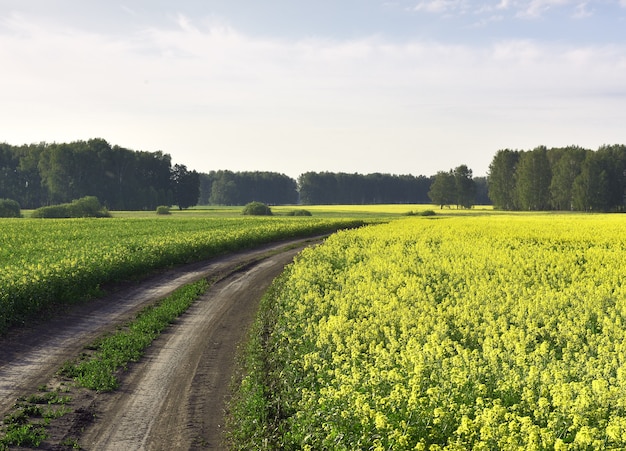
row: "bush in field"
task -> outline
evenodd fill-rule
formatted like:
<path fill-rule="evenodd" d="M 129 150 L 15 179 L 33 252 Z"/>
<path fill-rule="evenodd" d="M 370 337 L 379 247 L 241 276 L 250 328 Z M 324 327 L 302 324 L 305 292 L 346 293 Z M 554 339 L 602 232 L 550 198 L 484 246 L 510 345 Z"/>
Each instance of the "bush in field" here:
<path fill-rule="evenodd" d="M 290 216 L 312 216 L 312 214 L 310 211 L 302 209 L 298 209 L 300 210 L 292 210 L 286 213 L 288 214 L 285 215 Z"/>
<path fill-rule="evenodd" d="M 437 213 L 433 210 L 424 210 L 422 211 L 410 211 L 405 215 L 409 216 L 435 216 L 436 214 Z"/>
<path fill-rule="evenodd" d="M 171 215 L 170 208 L 167 206 L 162 205 L 157 207 L 156 212 L 157 215 Z"/>
<path fill-rule="evenodd" d="M 243 215 L 264 216 L 271 216 L 272 212 L 270 208 L 266 204 L 259 202 L 252 202 L 247 204 L 244 208 L 242 213 Z"/>
<path fill-rule="evenodd" d="M 87 196 L 80 199 L 75 200 L 70 203 L 50 206 L 40 208 L 34 211 L 32 215 L 33 218 L 69 218 L 92 217 L 110 217 L 108 210 L 101 205 L 96 196 Z"/>
<path fill-rule="evenodd" d="M 7 218 L 17 217 L 21 217 L 21 211 L 19 203 L 17 201 L 9 199 L 0 199 L 0 217 Z"/>
<path fill-rule="evenodd" d="M 69 208 L 72 217 L 109 217 L 110 215 L 107 210 L 103 207 L 95 196 L 87 196 L 71 202 Z"/>

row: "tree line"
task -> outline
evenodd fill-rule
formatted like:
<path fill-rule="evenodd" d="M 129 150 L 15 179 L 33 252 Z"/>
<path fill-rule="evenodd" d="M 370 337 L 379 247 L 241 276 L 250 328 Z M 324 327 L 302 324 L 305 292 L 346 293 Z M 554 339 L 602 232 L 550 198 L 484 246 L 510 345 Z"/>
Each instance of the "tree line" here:
<path fill-rule="evenodd" d="M 626 211 L 626 145 L 602 146 L 596 151 L 575 146 L 548 149 L 544 145 L 528 151 L 504 149 L 497 152 L 490 163 L 488 177 L 473 177 L 472 170 L 465 165 L 429 176 L 397 175 L 380 173 L 366 174 L 335 172 L 305 172 L 295 180 L 287 175 L 274 172 L 236 172 L 225 170 L 198 173 L 180 164 L 172 165 L 171 156 L 162 152 L 137 151 L 110 144 L 101 138 L 67 143 L 44 143 L 16 146 L 0 142 L 0 199 L 16 200 L 22 208 L 30 209 L 69 202 L 87 196 L 95 196 L 109 210 L 151 210 L 160 205 L 175 205 L 183 209 L 195 205 L 244 205 L 255 200 L 269 205 L 288 204 L 336 204 L 433 203 L 442 207 L 446 205 L 468 208 L 476 204 L 493 204 L 495 208 L 505 210 L 547 210 Z"/>
<path fill-rule="evenodd" d="M 495 208 L 505 210 L 568 210 L 602 212 L 626 210 L 626 145 L 605 145 L 594 151 L 576 146 L 549 149 L 543 146 L 527 151 L 504 149 L 497 152 L 490 165 L 488 178 L 489 196 Z"/>
<path fill-rule="evenodd" d="M 252 171 L 236 172 L 225 170 L 220 170 L 200 174 L 200 195 L 198 201 L 198 205 L 244 205 L 255 201 L 273 205 L 298 203 L 298 193 L 296 181 L 284 174 L 273 172 Z"/>
<path fill-rule="evenodd" d="M 302 204 L 371 204 L 394 203 L 421 203 L 428 202 L 427 193 L 431 182 L 429 178 L 424 176 L 398 175 L 375 173 L 364 175 L 358 174 L 323 172 L 307 172 L 299 176 L 298 183 L 300 194 L 300 200 Z"/>
<path fill-rule="evenodd" d="M 136 151 L 118 146 L 112 146 L 106 141 L 100 138 L 68 143 L 44 143 L 16 146 L 0 142 L 0 197 L 17 201 L 22 208 L 33 209 L 49 205 L 67 203 L 86 196 L 95 196 L 103 205 L 112 210 L 151 210 L 160 205 L 176 205 L 183 209 L 197 204 L 199 192 L 199 174 L 180 164 L 172 165 L 171 156 L 160 151 L 156 152 Z"/>
<path fill-rule="evenodd" d="M 23 209 L 34 209 L 44 206 L 68 203 L 86 196 L 94 196 L 109 210 L 151 210 L 161 205 L 176 205 L 182 208 L 197 205 L 243 205 L 257 200 L 270 205 L 287 204 L 366 204 L 389 203 L 429 203 L 431 185 L 436 177 L 376 173 L 370 174 L 323 172 L 307 172 L 294 179 L 284 174 L 258 171 L 238 172 L 223 170 L 200 173 L 188 170 L 184 165 L 172 165 L 171 156 L 160 151 L 154 152 L 136 151 L 108 143 L 102 138 L 66 143 L 43 143 L 17 146 L 0 143 L 0 199 L 16 200 Z M 485 178 L 476 178 L 476 203 L 489 203 Z"/>

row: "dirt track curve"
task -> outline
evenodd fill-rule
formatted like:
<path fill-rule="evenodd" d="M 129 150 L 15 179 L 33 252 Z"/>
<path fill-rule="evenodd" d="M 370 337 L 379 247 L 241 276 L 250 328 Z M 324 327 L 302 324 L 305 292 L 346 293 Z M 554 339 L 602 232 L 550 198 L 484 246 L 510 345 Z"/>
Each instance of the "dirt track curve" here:
<path fill-rule="evenodd" d="M 43 444 L 43 449 L 62 449 L 57 444 L 69 437 L 78 439 L 82 450 L 158 450 L 225 449 L 222 441 L 224 405 L 233 368 L 235 351 L 254 315 L 258 301 L 271 282 L 303 247 L 320 240 L 303 239 L 269 245 L 259 249 L 225 256 L 210 261 L 184 266 L 149 278 L 106 297 L 74 309 L 51 321 L 16 331 L 0 339 L 0 415 L 4 415 L 19 396 L 33 394 L 40 385 L 58 384 L 55 374 L 63 362 L 80 354 L 83 348 L 97 337 L 134 317 L 139 310 L 166 296 L 180 286 L 202 278 L 218 281 L 149 348 L 142 360 L 124 373 L 120 389 L 111 394 L 99 394 L 75 388 L 71 391 L 73 413 L 52 425 L 50 439 Z"/>

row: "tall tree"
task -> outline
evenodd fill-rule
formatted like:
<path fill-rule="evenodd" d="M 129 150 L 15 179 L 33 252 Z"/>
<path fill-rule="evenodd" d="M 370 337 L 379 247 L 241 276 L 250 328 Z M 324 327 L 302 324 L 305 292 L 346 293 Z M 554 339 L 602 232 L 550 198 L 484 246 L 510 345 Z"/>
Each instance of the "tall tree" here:
<path fill-rule="evenodd" d="M 0 143 L 0 199 L 11 199 L 18 202 L 19 192 L 19 172 L 18 174 L 19 161 L 13 149 L 10 145 L 4 143 Z"/>
<path fill-rule="evenodd" d="M 488 205 L 492 204 L 491 200 L 488 194 L 488 178 L 483 176 L 478 177 L 474 177 L 473 179 L 475 183 L 476 189 L 476 197 L 475 201 L 477 205 Z"/>
<path fill-rule="evenodd" d="M 521 156 L 517 166 L 516 175 L 516 190 L 520 208 L 524 210 L 548 210 L 550 206 L 550 193 L 549 189 L 551 181 L 551 170 L 547 155 L 547 150 L 545 146 L 540 146 L 529 152 L 524 152 Z"/>
<path fill-rule="evenodd" d="M 74 166 L 74 153 L 71 145 L 65 143 L 59 144 L 54 143 L 45 148 L 40 157 L 39 166 L 42 182 L 47 189 L 50 203 L 67 203 L 82 196 L 77 196 L 75 178 L 73 174 Z"/>
<path fill-rule="evenodd" d="M 618 211 L 622 211 L 626 210 L 626 145 L 603 145 L 596 151 L 604 163 L 605 170 L 607 171 L 609 188 L 609 197 L 608 202 L 610 210 Z"/>
<path fill-rule="evenodd" d="M 153 210 L 159 205 L 171 205 L 173 201 L 173 188 L 171 180 L 171 156 L 160 151 L 154 152 L 146 152 L 141 151 L 135 152 L 136 182 L 140 187 L 139 194 L 137 201 L 140 202 L 141 207 L 134 207 Z"/>
<path fill-rule="evenodd" d="M 574 181 L 581 171 L 582 162 L 585 160 L 587 154 L 592 151 L 577 146 L 573 146 L 563 149 L 560 153 L 559 157 L 552 162 L 552 177 L 550 185 L 550 195 L 551 207 L 557 210 L 569 210 L 573 209 L 573 191 Z"/>
<path fill-rule="evenodd" d="M 520 152 L 507 149 L 497 151 L 489 167 L 488 180 L 488 195 L 496 209 L 507 210 L 513 210 L 518 208 L 516 196 L 515 177 L 515 173 L 520 156 Z"/>
<path fill-rule="evenodd" d="M 454 169 L 453 173 L 455 182 L 456 194 L 456 201 L 457 207 L 471 208 L 474 205 L 476 196 L 476 185 L 472 177 L 473 171 L 466 166 L 468 165 L 461 165 Z"/>
<path fill-rule="evenodd" d="M 39 164 L 40 156 L 46 145 L 45 143 L 26 145 L 14 149 L 19 157 L 19 166 L 18 171 L 20 175 L 18 182 L 20 193 L 18 200 L 22 208 L 33 209 L 43 206 L 47 198 L 47 193 L 43 185 L 38 165 Z"/>
<path fill-rule="evenodd" d="M 220 171 L 216 173 L 211 186 L 211 194 L 209 200 L 211 204 L 218 205 L 238 205 L 238 191 L 234 173 L 230 171 Z"/>
<path fill-rule="evenodd" d="M 445 206 L 449 206 L 456 203 L 457 197 L 457 193 L 456 182 L 454 174 L 452 171 L 439 171 L 435 176 L 428 195 L 434 204 L 439 205 L 441 209 Z"/>
<path fill-rule="evenodd" d="M 583 162 L 580 174 L 575 178 L 573 189 L 573 202 L 575 210 L 586 211 L 608 211 L 610 208 L 610 190 L 609 169 L 603 154 L 596 153 L 589 153 Z"/>
<path fill-rule="evenodd" d="M 197 205 L 199 197 L 199 174 L 195 171 L 189 171 L 185 165 L 175 164 L 171 172 L 171 179 L 173 186 L 173 193 L 174 201 L 181 210 Z"/>

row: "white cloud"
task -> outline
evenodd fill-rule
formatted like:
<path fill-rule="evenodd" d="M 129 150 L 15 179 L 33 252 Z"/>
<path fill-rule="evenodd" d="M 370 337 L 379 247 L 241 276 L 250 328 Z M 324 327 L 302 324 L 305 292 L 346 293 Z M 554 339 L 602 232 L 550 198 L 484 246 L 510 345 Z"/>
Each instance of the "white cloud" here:
<path fill-rule="evenodd" d="M 467 0 L 422 0 L 410 10 L 417 12 L 423 12 L 446 15 L 456 15 L 471 14 L 478 17 L 487 16 L 487 18 L 482 18 L 479 22 L 488 22 L 502 13 L 510 10 L 517 18 L 534 19 L 542 17 L 548 12 L 560 8 L 569 8 L 572 18 L 585 18 L 591 16 L 593 12 L 588 1 L 572 0 L 500 0 L 496 3 L 491 2 L 487 3 L 474 2 Z M 624 7 L 626 0 L 619 0 Z"/>
<path fill-rule="evenodd" d="M 575 10 L 573 14 L 573 18 L 578 19 L 584 19 L 593 16 L 593 11 L 588 9 L 588 5 L 589 6 L 587 2 L 583 2 L 577 5 L 576 4 Z"/>
<path fill-rule="evenodd" d="M 463 0 L 423 0 L 411 9 L 417 12 L 423 11 L 431 13 L 450 13 L 448 12 L 460 13 L 465 10 L 466 2 Z"/>
<path fill-rule="evenodd" d="M 189 159 L 189 165 L 200 170 L 213 169 L 219 152 L 223 168 L 236 166 L 244 151 L 255 168 L 271 169 L 281 159 L 306 166 L 301 170 L 325 169 L 321 165 L 334 160 L 346 170 L 375 171 L 376 159 L 367 170 L 349 165 L 366 164 L 361 155 L 386 150 L 385 164 L 394 164 L 396 151 L 404 155 L 422 147 L 450 149 L 444 152 L 460 152 L 472 141 L 487 151 L 487 160 L 501 146 L 521 146 L 519 139 L 530 140 L 529 147 L 546 142 L 547 124 L 552 124 L 552 133 L 562 133 L 567 144 L 576 141 L 575 133 L 584 131 L 590 112 L 608 124 L 625 120 L 623 104 L 607 98 L 607 93 L 626 92 L 626 49 L 622 47 L 549 45 L 533 40 L 505 40 L 489 46 L 451 45 L 421 40 L 391 41 L 376 36 L 350 40 L 254 38 L 218 20 L 199 21 L 182 15 L 173 17 L 169 28 L 152 28 L 121 38 L 63 28 L 13 15 L 2 24 L 9 32 L 0 34 L 0 60 L 12 62 L 4 66 L 0 96 L 3 100 L 0 122 L 7 133 L 0 138 L 18 144 L 25 142 L 82 139 L 100 136 L 133 148 L 184 152 L 178 158 Z M 434 169 L 414 169 L 432 174 L 442 165 L 433 160 Z M 463 155 L 454 155 L 449 166 L 459 163 Z M 416 157 L 425 165 L 429 159 Z M 210 159 L 203 152 L 212 151 Z"/>
<path fill-rule="evenodd" d="M 546 12 L 554 7 L 563 5 L 568 3 L 568 0 L 532 0 L 528 2 L 521 2 L 518 6 L 518 11 L 517 13 L 518 17 L 522 17 L 535 18 L 542 16 Z"/>

